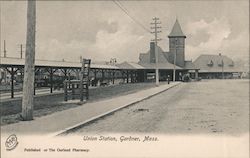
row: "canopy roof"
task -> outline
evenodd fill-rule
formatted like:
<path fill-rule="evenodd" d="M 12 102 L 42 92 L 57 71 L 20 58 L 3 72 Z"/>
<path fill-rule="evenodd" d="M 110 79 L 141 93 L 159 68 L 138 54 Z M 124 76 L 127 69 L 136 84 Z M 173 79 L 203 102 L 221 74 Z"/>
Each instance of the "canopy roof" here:
<path fill-rule="evenodd" d="M 35 66 L 40 67 L 47 67 L 64 68 L 81 68 L 82 64 L 79 62 L 60 61 L 50 60 L 35 60 Z M 1 58 L 0 61 L 0 65 L 4 65 L 8 66 L 12 65 L 13 66 L 23 66 L 25 62 L 25 59 L 15 58 L 5 57 L 7 58 Z M 117 66 L 101 64 L 96 64 L 92 62 L 90 66 L 91 68 L 106 69 L 120 69 Z"/>

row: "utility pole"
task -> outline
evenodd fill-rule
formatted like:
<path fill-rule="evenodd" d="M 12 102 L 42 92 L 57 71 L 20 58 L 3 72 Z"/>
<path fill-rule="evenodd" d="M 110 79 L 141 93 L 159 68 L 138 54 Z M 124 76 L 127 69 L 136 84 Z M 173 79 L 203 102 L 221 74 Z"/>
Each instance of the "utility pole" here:
<path fill-rule="evenodd" d="M 6 58 L 6 51 L 7 53 L 6 48 L 6 41 L 4 39 L 4 58 Z"/>
<path fill-rule="evenodd" d="M 176 60 L 177 50 L 178 46 L 177 48 L 177 43 L 178 41 L 176 37 L 175 42 L 175 48 L 174 59 L 174 63 L 173 76 L 173 82 L 175 82 L 176 78 L 175 80 L 176 72 Z"/>
<path fill-rule="evenodd" d="M 35 67 L 34 63 L 35 61 L 35 32 L 36 32 L 35 28 L 36 24 L 36 0 L 28 0 L 27 3 L 27 23 L 26 42 L 25 61 L 24 74 L 23 89 L 22 108 L 22 117 L 24 121 L 32 120 L 33 118 L 34 95 L 34 85 Z"/>
<path fill-rule="evenodd" d="M 155 71 L 156 77 L 155 75 L 156 81 L 156 86 L 159 86 L 159 75 L 158 60 L 158 50 L 157 41 L 158 41 L 162 40 L 157 37 L 158 33 L 162 32 L 157 30 L 161 28 L 160 26 L 157 26 L 162 23 L 159 21 L 158 22 L 159 18 L 154 17 L 153 19 L 153 23 L 149 23 L 154 26 L 150 28 L 154 30 L 154 31 L 150 33 L 153 33 L 155 37 L 155 39 L 153 40 L 155 43 L 155 60 L 156 66 Z"/>
<path fill-rule="evenodd" d="M 23 55 L 22 44 L 20 46 L 21 50 L 20 51 L 20 57 L 22 60 Z"/>

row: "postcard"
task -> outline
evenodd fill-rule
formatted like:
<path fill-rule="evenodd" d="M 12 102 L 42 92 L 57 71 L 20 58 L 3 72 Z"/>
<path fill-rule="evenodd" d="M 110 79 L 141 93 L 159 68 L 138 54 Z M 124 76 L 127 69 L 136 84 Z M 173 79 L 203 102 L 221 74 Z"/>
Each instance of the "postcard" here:
<path fill-rule="evenodd" d="M 155 158 L 249 158 L 249 0 L 218 0 L 214 1 L 204 0 L 173 0 L 159 1 L 155 0 L 135 1 L 118 0 L 96 1 L 56 1 L 28 0 L 26 1 L 0 1 L 0 12 L 1 28 L 0 40 L 1 56 L 0 60 L 1 124 L 1 157 L 6 158 L 58 158 L 75 158 L 79 157 L 96 158 L 140 158 L 144 157 Z"/>

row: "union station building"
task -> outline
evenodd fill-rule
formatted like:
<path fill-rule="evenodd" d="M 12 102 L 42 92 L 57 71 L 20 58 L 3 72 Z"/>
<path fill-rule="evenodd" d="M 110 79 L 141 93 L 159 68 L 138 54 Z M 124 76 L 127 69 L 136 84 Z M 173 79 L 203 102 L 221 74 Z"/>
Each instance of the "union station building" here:
<path fill-rule="evenodd" d="M 159 77 L 160 81 L 162 81 L 167 80 L 168 76 L 172 81 L 173 79 L 174 69 L 175 71 L 175 81 L 182 80 L 184 75 L 189 74 L 191 74 L 191 78 L 198 78 L 198 72 L 199 68 L 196 67 L 192 61 L 189 61 L 185 60 L 185 42 L 186 36 L 185 36 L 177 19 L 176 20 L 176 21 L 172 29 L 172 30 L 168 36 L 169 42 L 169 52 L 163 51 L 161 47 L 157 46 L 158 48 L 158 62 L 157 66 L 159 70 Z M 124 68 L 137 69 L 138 73 L 137 79 L 140 81 L 154 80 L 155 78 L 156 61 L 155 44 L 154 42 L 150 42 L 150 49 L 145 53 L 140 53 L 139 58 L 139 62 L 137 63 L 124 62 L 120 64 L 119 65 L 119 66 Z"/>

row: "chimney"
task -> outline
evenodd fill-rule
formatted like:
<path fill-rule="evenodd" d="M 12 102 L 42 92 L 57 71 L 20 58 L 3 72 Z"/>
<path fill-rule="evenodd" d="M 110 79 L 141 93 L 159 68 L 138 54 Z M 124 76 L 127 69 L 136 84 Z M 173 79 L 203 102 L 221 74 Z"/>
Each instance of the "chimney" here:
<path fill-rule="evenodd" d="M 156 62 L 155 59 L 155 43 L 154 42 L 150 42 L 150 63 L 155 63 Z"/>
<path fill-rule="evenodd" d="M 84 57 L 80 56 L 80 63 L 82 63 L 83 58 Z"/>

